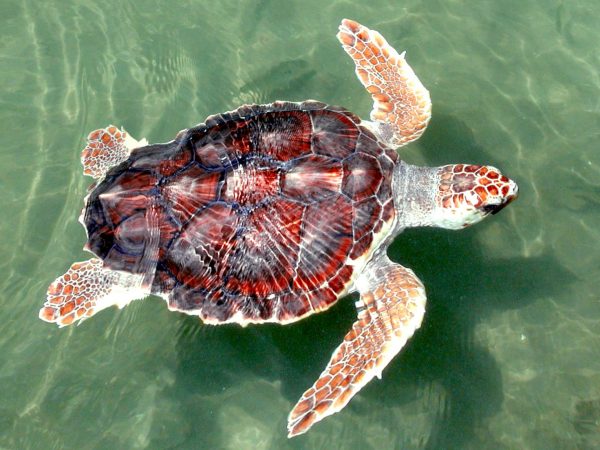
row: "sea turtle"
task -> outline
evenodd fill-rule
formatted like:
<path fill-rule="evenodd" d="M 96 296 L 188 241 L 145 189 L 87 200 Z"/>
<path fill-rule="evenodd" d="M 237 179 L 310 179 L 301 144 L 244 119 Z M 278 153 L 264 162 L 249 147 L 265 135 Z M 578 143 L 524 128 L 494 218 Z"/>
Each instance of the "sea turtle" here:
<path fill-rule="evenodd" d="M 200 317 L 205 324 L 291 323 L 332 306 L 341 297 L 358 291 L 358 318 L 316 382 L 304 394 L 288 416 L 289 437 L 305 432 L 316 422 L 342 409 L 367 382 L 380 373 L 418 328 L 424 315 L 426 296 L 422 283 L 412 271 L 389 259 L 385 252 L 391 241 L 407 227 L 434 226 L 460 230 L 500 210 L 517 196 L 517 185 L 493 167 L 465 164 L 418 168 L 399 159 L 395 149 L 420 137 L 430 118 L 430 96 L 402 55 L 397 53 L 379 33 L 350 20 L 342 20 L 337 37 L 356 65 L 356 74 L 375 102 L 369 121 L 363 121 L 345 109 L 314 101 L 245 105 L 233 111 L 208 117 L 204 123 L 181 131 L 172 142 L 150 145 L 113 126 L 92 132 L 81 155 L 85 174 L 95 178 L 80 219 L 89 236 L 85 248 L 97 257 L 73 265 L 50 285 L 39 318 L 64 326 L 86 319 L 110 305 L 122 306 L 153 293 L 166 299 L 169 309 Z"/>

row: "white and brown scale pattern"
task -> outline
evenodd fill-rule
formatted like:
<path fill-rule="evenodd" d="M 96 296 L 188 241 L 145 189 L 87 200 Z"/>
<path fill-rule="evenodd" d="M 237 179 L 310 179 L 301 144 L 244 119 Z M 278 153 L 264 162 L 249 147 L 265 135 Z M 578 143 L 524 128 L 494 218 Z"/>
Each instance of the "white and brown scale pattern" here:
<path fill-rule="evenodd" d="M 352 20 L 344 19 L 339 28 L 338 39 L 342 44 L 344 49 L 355 62 L 357 76 L 374 100 L 371 120 L 376 121 L 380 135 L 394 146 L 401 146 L 419 138 L 425 130 L 431 115 L 431 103 L 429 94 L 404 58 L 404 53 L 400 54 L 390 45 L 380 33 L 369 29 Z"/>
<path fill-rule="evenodd" d="M 99 311 L 113 305 L 124 306 L 137 297 L 142 299 L 145 295 L 140 287 L 143 280 L 142 276 L 107 270 L 103 267 L 103 262 L 97 258 L 72 264 L 68 271 L 52 283 L 48 289 L 46 302 L 40 312 L 40 317 L 49 322 L 55 322 L 62 327 L 90 317 Z"/>
<path fill-rule="evenodd" d="M 494 203 L 494 198 L 505 198 L 511 194 L 513 189 L 510 180 L 493 167 L 474 165 L 457 164 L 439 167 L 440 182 L 437 202 L 445 208 L 452 209 L 464 208 L 465 202 L 476 209 L 490 200 Z"/>
<path fill-rule="evenodd" d="M 120 130 L 116 127 L 111 125 L 104 129 L 96 130 L 89 134 L 87 140 L 87 144 L 81 155 L 81 160 L 84 167 L 84 174 L 95 178 L 99 178 L 104 175 L 108 169 L 120 163 L 128 158 L 131 148 L 142 146 L 148 144 L 145 139 L 138 142 L 122 129 Z"/>
<path fill-rule="evenodd" d="M 368 268 L 357 281 L 357 286 L 361 296 L 357 306 L 359 311 L 358 318 L 340 346 L 335 350 L 328 364 L 315 383 L 302 396 L 288 417 L 288 425 L 289 437 L 305 432 L 316 422 L 341 410 L 359 390 L 375 377 L 380 377 L 383 370 L 419 327 L 425 312 L 426 295 L 423 285 L 411 270 L 391 262 L 384 254 L 369 264 Z"/>

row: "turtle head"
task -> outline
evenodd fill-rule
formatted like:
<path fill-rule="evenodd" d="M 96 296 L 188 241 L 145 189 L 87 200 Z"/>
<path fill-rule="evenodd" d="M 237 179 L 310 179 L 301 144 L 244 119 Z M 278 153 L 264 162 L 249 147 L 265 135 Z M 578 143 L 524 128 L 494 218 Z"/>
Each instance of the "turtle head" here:
<path fill-rule="evenodd" d="M 438 187 L 435 200 L 436 206 L 434 225 L 452 229 L 464 228 L 480 221 L 489 215 L 497 213 L 517 197 L 518 193 L 518 187 L 516 183 L 504 175 L 495 167 L 474 165 L 457 164 L 438 167 Z"/>

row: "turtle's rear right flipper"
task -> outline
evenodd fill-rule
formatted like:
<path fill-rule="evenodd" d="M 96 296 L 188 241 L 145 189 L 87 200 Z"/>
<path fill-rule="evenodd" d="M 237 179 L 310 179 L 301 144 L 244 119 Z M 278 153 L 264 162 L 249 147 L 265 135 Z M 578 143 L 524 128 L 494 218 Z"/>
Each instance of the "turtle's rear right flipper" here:
<path fill-rule="evenodd" d="M 49 287 L 47 293 L 47 299 L 39 313 L 39 318 L 47 322 L 55 323 L 61 327 L 69 325 L 73 323 L 90 317 L 99 311 L 113 305 L 123 306 L 135 298 L 139 298 L 141 293 L 124 283 L 124 275 L 104 268 L 101 260 L 93 258 L 89 260 L 72 264 L 68 271 L 53 282 Z"/>

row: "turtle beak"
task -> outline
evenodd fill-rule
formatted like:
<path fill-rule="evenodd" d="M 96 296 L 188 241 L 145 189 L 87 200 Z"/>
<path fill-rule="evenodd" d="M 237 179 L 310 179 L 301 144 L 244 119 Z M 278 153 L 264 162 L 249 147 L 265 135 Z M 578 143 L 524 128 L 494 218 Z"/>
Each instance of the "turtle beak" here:
<path fill-rule="evenodd" d="M 490 214 L 494 215 L 499 212 L 518 197 L 518 185 L 513 181 L 509 179 L 509 193 L 502 199 L 504 200 L 497 204 L 484 205 L 483 209 L 486 214 L 492 213 Z"/>

